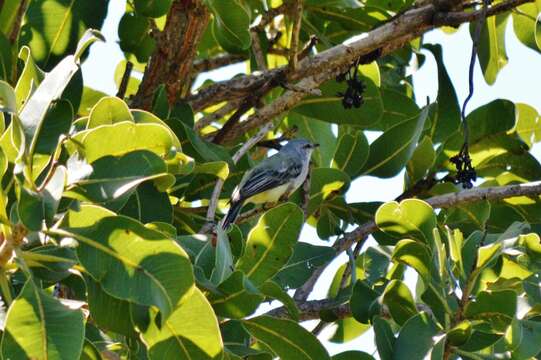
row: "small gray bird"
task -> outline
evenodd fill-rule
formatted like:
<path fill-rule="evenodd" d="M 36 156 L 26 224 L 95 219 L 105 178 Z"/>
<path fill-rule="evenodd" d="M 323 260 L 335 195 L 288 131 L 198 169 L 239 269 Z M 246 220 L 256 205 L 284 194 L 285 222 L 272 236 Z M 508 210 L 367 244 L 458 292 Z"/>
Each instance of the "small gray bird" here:
<path fill-rule="evenodd" d="M 269 203 L 277 202 L 282 196 L 288 196 L 294 192 L 305 180 L 308 174 L 311 154 L 320 144 L 315 144 L 303 139 L 290 140 L 278 153 L 277 153 L 262 161 L 253 168 L 247 171 L 243 177 L 240 183 L 233 192 L 230 202 L 230 208 L 222 223 L 222 228 L 227 229 L 229 225 L 236 220 L 244 203 L 249 202 L 256 204 Z"/>

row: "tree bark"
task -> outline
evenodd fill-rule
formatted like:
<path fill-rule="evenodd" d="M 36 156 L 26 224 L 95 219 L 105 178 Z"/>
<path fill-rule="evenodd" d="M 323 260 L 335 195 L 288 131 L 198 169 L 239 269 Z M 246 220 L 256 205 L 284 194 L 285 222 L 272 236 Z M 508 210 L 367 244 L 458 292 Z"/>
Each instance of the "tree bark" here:
<path fill-rule="evenodd" d="M 145 71 L 142 82 L 131 106 L 147 110 L 151 108 L 155 91 L 160 84 L 165 84 L 169 105 L 173 105 L 182 95 L 189 90 L 193 60 L 196 54 L 198 44 L 208 23 L 209 17 L 208 10 L 201 0 L 175 0 L 170 8 L 164 30 L 157 35 L 156 49 L 149 62 Z"/>

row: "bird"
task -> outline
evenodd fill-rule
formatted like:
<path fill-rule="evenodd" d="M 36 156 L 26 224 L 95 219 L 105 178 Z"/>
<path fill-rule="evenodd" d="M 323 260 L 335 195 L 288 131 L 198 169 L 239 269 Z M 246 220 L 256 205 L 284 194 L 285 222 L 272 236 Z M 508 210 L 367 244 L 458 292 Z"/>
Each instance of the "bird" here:
<path fill-rule="evenodd" d="M 241 181 L 232 194 L 230 201 L 230 207 L 227 214 L 222 221 L 222 228 L 227 229 L 237 218 L 244 204 L 250 202 L 256 204 L 271 203 L 275 203 L 283 197 L 291 195 L 305 181 L 309 171 L 310 160 L 312 152 L 320 145 L 304 139 L 292 139 L 275 154 L 265 159 L 251 169 L 246 172 Z"/>

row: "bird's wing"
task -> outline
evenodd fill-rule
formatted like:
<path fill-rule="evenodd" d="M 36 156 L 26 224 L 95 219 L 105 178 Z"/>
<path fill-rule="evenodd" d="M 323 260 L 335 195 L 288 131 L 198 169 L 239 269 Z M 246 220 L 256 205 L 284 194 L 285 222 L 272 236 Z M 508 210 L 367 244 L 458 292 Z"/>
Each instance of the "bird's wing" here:
<path fill-rule="evenodd" d="M 277 156 L 276 155 L 265 160 L 251 171 L 250 173 L 239 189 L 240 195 L 243 199 L 247 199 L 255 195 L 282 185 L 299 176 L 302 170 L 302 163 L 300 160 L 288 157 L 281 156 Z"/>

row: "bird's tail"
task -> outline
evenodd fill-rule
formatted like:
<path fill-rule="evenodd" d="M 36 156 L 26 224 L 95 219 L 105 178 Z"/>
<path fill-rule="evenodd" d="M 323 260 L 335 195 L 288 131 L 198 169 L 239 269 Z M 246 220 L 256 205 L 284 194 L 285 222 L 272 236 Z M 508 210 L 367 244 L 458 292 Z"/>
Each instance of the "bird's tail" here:
<path fill-rule="evenodd" d="M 243 201 L 232 201 L 231 204 L 230 208 L 225 218 L 222 223 L 222 227 L 223 229 L 227 229 L 228 228 L 230 224 L 234 223 L 238 216 L 243 205 Z"/>

